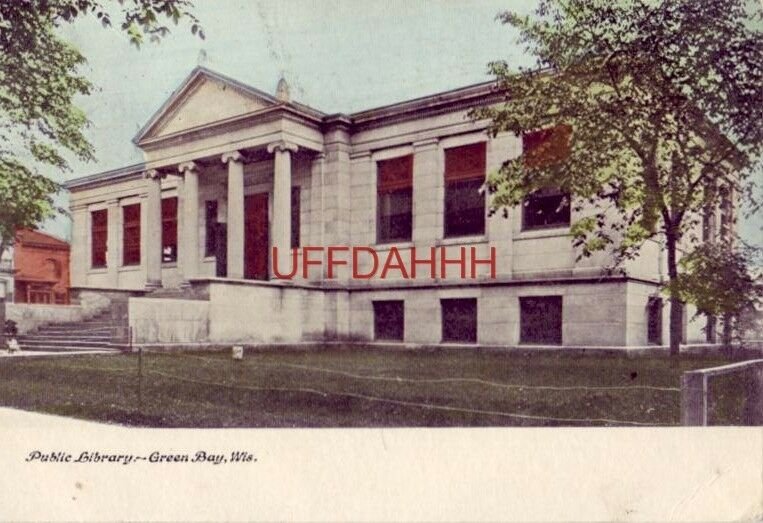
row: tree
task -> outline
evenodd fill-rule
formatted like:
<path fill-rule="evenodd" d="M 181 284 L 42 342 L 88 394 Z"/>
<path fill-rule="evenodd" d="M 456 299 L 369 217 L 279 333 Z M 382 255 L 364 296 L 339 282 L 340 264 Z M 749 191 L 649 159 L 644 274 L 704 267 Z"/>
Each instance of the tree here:
<path fill-rule="evenodd" d="M 85 115 L 73 102 L 76 95 L 89 95 L 94 86 L 79 72 L 86 60 L 78 50 L 60 38 L 56 30 L 60 26 L 88 16 L 96 17 L 107 28 L 112 26 L 112 19 L 119 19 L 119 28 L 127 34 L 132 44 L 139 47 L 145 40 L 158 41 L 169 33 L 169 28 L 160 22 L 161 18 L 176 24 L 182 19 L 189 19 L 194 34 L 204 37 L 198 21 L 189 10 L 194 6 L 187 0 L 121 0 L 105 4 L 96 0 L 16 0 L 0 3 L 0 203 L 0 254 L 13 243 L 17 229 L 36 226 L 56 213 L 53 197 L 61 186 L 45 174 L 49 171 L 68 172 L 70 168 L 67 155 L 86 161 L 94 160 L 94 151 L 83 133 L 89 122 Z"/>
<path fill-rule="evenodd" d="M 584 212 L 572 226 L 573 242 L 582 256 L 608 250 L 617 264 L 636 256 L 646 240 L 661 238 L 667 251 L 668 278 L 672 283 L 679 275 L 679 251 L 701 240 L 695 232 L 705 210 L 752 195 L 750 170 L 760 161 L 763 138 L 763 41 L 761 8 L 744 0 L 622 0 L 540 0 L 531 17 L 503 11 L 498 19 L 518 30 L 527 51 L 537 58 L 535 68 L 514 72 L 504 60 L 488 65 L 506 95 L 504 103 L 472 111 L 473 118 L 488 118 L 490 133 L 542 130 L 545 135 L 534 153 L 506 161 L 487 178 L 492 211 L 519 205 L 534 191 L 553 187 L 572 195 L 574 210 Z M 681 336 L 682 302 L 674 287 L 670 287 L 670 354 L 678 355 Z M 556 161 L 537 161 L 544 153 Z"/>
<path fill-rule="evenodd" d="M 723 317 L 723 345 L 730 351 L 735 327 L 744 316 L 755 318 L 757 307 L 763 297 L 763 286 L 750 274 L 749 267 L 756 265 L 755 259 L 760 257 L 759 249 L 743 245 L 736 248 L 724 243 L 704 243 L 680 260 L 680 264 L 684 270 L 671 284 L 675 293 L 684 301 L 695 304 L 698 312 L 713 317 Z M 741 329 L 737 328 L 737 336 L 742 337 Z"/>

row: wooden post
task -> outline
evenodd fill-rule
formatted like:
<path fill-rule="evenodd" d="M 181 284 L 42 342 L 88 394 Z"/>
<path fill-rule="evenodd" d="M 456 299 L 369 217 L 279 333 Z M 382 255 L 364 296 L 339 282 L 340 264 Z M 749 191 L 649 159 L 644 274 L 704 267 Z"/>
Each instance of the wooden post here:
<path fill-rule="evenodd" d="M 684 372 L 681 378 L 681 399 L 682 425 L 687 426 L 703 426 L 707 425 L 707 379 L 704 373 L 700 372 Z"/>
<path fill-rule="evenodd" d="M 763 363 L 761 363 L 751 369 L 751 378 L 750 382 L 751 386 L 746 399 L 743 412 L 743 424 L 751 426 L 759 426 L 763 425 Z"/>
<path fill-rule="evenodd" d="M 5 295 L 0 296 L 0 348 L 5 348 L 5 330 L 6 314 Z"/>

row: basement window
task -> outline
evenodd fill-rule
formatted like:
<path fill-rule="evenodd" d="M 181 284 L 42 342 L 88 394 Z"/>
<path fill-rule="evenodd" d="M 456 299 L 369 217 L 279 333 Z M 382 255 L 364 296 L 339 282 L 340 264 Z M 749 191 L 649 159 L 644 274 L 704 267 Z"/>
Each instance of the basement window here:
<path fill-rule="evenodd" d="M 442 331 L 442 342 L 477 343 L 477 298 L 459 298 L 457 299 L 441 299 Z"/>
<path fill-rule="evenodd" d="M 374 323 L 374 339 L 382 341 L 403 341 L 404 337 L 404 300 L 387 300 L 383 301 L 373 301 Z"/>
<path fill-rule="evenodd" d="M 554 345 L 562 345 L 562 296 L 539 296 L 535 297 L 520 297 L 520 343 Z"/>

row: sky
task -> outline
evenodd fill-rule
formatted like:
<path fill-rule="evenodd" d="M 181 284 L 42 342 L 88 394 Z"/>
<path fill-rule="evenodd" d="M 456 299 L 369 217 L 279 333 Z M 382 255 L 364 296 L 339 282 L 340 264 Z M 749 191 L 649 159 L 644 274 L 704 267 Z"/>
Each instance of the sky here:
<path fill-rule="evenodd" d="M 489 80 L 487 65 L 491 60 L 505 59 L 514 67 L 531 65 L 534 60 L 523 52 L 515 31 L 495 19 L 498 12 L 508 9 L 529 14 L 535 2 L 525 0 L 307 0 L 196 0 L 194 12 L 207 34 L 204 41 L 192 35 L 187 24 L 180 23 L 160 44 L 146 44 L 137 50 L 118 29 L 104 29 L 92 16 L 62 28 L 63 36 L 81 51 L 89 62 L 83 71 L 98 90 L 76 101 L 92 123 L 86 134 L 95 148 L 96 162 L 72 162 L 74 168 L 68 179 L 141 162 L 141 154 L 130 140 L 200 61 L 201 52 L 206 55 L 205 66 L 272 94 L 281 75 L 291 84 L 291 98 L 329 113 L 352 112 Z M 63 218 L 46 223 L 46 230 L 67 238 L 70 224 Z M 760 230 L 745 223 L 746 236 L 759 236 Z"/>

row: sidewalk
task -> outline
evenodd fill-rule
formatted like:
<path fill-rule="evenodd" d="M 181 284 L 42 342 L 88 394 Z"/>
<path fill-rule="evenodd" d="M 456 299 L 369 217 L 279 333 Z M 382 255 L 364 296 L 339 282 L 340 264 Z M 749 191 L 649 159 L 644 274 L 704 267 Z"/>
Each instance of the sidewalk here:
<path fill-rule="evenodd" d="M 57 351 L 24 351 L 22 350 L 14 352 L 10 352 L 5 350 L 0 350 L 0 358 L 7 357 L 15 358 L 18 357 L 53 356 L 66 356 L 77 355 L 96 354 L 100 355 L 107 354 L 118 354 L 121 352 L 114 350 L 89 350 Z"/>

